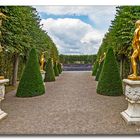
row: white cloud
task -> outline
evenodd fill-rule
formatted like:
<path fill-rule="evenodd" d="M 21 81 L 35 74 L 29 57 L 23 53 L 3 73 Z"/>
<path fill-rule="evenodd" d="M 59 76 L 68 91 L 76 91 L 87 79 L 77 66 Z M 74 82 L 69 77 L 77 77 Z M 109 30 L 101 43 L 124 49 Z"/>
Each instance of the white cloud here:
<path fill-rule="evenodd" d="M 94 42 L 95 43 L 100 41 L 102 37 L 102 34 L 98 31 L 94 30 L 92 31 L 91 31 L 85 34 L 85 35 L 81 40 L 82 43 L 87 43 Z"/>
<path fill-rule="evenodd" d="M 66 18 L 62 19 L 54 19 L 50 18 L 48 19 L 42 19 L 41 24 L 44 24 L 43 29 L 47 31 L 50 36 L 51 36 L 53 40 L 57 45 L 60 52 L 60 53 L 67 54 L 88 54 L 97 53 L 97 51 L 104 33 L 100 32 L 92 27 L 90 24 L 85 23 L 79 19 Z"/>
<path fill-rule="evenodd" d="M 67 54 L 75 54 L 73 53 L 82 54 L 88 54 L 97 53 L 98 49 L 100 46 L 102 39 L 104 35 L 107 31 L 111 22 L 114 18 L 116 10 L 115 9 L 116 6 L 35 6 L 38 12 L 42 12 L 47 14 L 48 15 L 54 15 L 57 19 L 50 18 L 46 19 L 42 19 L 41 23 L 45 25 L 42 27 L 46 30 L 56 44 L 60 52 L 60 53 Z M 65 15 L 65 17 L 69 15 L 83 16 L 83 15 L 88 17 L 91 21 L 91 23 L 89 24 L 84 22 L 79 19 L 73 18 L 59 18 L 56 17 L 62 15 L 60 16 Z"/>
<path fill-rule="evenodd" d="M 102 26 L 103 27 L 107 25 L 107 28 L 111 22 L 111 19 L 112 21 L 116 12 L 116 6 L 107 6 L 103 5 L 105 6 L 36 6 L 36 7 L 39 12 L 43 12 L 48 14 L 49 16 L 50 14 L 57 15 L 83 15 L 88 16 L 91 20 L 92 21 L 100 27 Z"/>

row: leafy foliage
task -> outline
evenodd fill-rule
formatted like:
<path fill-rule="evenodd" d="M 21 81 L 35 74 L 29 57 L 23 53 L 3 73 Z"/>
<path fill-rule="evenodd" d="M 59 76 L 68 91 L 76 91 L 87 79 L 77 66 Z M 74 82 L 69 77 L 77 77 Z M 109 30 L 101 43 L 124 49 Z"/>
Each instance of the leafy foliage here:
<path fill-rule="evenodd" d="M 31 97 L 41 95 L 45 93 L 45 89 L 41 74 L 40 72 L 40 68 L 38 60 L 37 54 L 35 49 L 32 49 L 30 52 L 28 60 L 25 68 L 21 79 L 17 90 L 16 96 L 19 97 Z"/>
<path fill-rule="evenodd" d="M 107 52 L 109 46 L 111 46 L 113 49 L 115 53 L 118 63 L 120 63 L 120 70 L 122 77 L 122 78 L 126 78 L 130 71 L 130 66 L 129 62 L 132 51 L 132 41 L 135 28 L 135 22 L 139 19 L 140 15 L 140 6 L 120 6 L 116 8 L 116 13 L 115 18 L 112 22 L 110 27 L 103 40 L 99 50 L 97 58 L 98 58 L 105 52 Z M 125 64 L 128 63 L 128 65 Z M 129 68 L 128 66 L 129 64 Z"/>
<path fill-rule="evenodd" d="M 57 49 L 57 48 L 53 42 L 52 41 L 51 53 L 50 51 L 50 56 L 53 60 L 55 62 L 59 61 L 59 53 Z"/>
<path fill-rule="evenodd" d="M 14 62 L 16 61 L 14 55 L 15 57 L 16 55 L 20 56 L 16 58 L 17 59 L 19 59 L 19 63 L 17 72 L 18 74 L 18 79 L 20 79 L 21 74 L 29 55 L 29 50 L 32 48 L 36 48 L 38 55 L 40 56 L 42 51 L 47 51 L 46 55 L 46 59 L 50 57 L 57 61 L 59 60 L 58 50 L 57 50 L 56 46 L 52 40 L 48 35 L 42 28 L 42 25 L 40 25 L 40 18 L 35 8 L 34 8 L 30 6 L 0 6 L 0 12 L 4 13 L 7 17 L 7 19 L 3 20 L 1 29 L 2 35 L 0 38 L 1 43 L 4 49 L 0 56 L 0 74 L 10 79 L 10 83 L 11 82 L 13 77 L 14 77 L 13 72 L 15 69 Z"/>
<path fill-rule="evenodd" d="M 113 96 L 118 96 L 122 94 L 123 92 L 122 87 L 122 83 L 118 69 L 117 63 L 115 58 L 114 53 L 112 48 L 109 48 L 105 58 L 103 66 L 99 80 L 97 88 L 97 93 L 104 95 Z"/>

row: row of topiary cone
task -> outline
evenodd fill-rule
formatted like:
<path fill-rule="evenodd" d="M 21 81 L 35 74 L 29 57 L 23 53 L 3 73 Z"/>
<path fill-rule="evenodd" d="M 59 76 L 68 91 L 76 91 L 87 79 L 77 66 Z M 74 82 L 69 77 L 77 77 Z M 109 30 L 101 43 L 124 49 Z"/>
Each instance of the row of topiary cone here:
<path fill-rule="evenodd" d="M 60 73 L 61 75 L 62 71 L 62 67 L 60 63 L 58 63 L 54 62 L 54 65 L 51 58 L 49 58 L 46 64 L 46 68 L 45 69 L 46 73 L 45 74 L 45 78 L 44 82 L 48 82 L 55 81 L 55 76 L 59 76 Z"/>
<path fill-rule="evenodd" d="M 117 62 L 112 48 L 109 48 L 106 55 L 105 59 L 99 64 L 99 63 L 100 62 L 96 61 L 93 67 L 92 74 L 92 76 L 95 76 L 95 80 L 99 82 L 98 83 L 96 91 L 99 94 L 110 96 L 117 96 L 122 95 L 123 91 L 122 84 L 122 80 L 121 80 L 119 71 Z"/>
<path fill-rule="evenodd" d="M 19 84 L 16 95 L 18 97 L 31 97 L 41 95 L 45 93 L 45 91 L 44 82 L 48 82 L 55 81 L 55 76 L 59 76 L 60 73 L 61 75 L 62 69 L 61 64 L 59 63 L 54 62 L 54 65 L 51 58 L 49 58 L 46 64 L 46 66 L 45 71 L 46 71 L 45 75 L 45 79 L 43 82 L 42 77 L 42 75 L 41 75 L 39 63 L 37 54 L 35 49 L 32 49 L 29 54 L 29 57 L 24 70 L 20 81 Z"/>

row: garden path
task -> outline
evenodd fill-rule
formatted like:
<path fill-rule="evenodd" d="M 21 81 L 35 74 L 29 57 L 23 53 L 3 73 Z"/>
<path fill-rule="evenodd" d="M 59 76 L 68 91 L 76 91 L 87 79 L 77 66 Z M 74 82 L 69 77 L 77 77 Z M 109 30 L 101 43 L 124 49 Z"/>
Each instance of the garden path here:
<path fill-rule="evenodd" d="M 116 97 L 111 97 L 100 95 L 96 93 L 96 85 L 97 83 L 91 75 L 91 72 L 83 72 L 74 71 L 72 72 L 64 72 L 57 78 L 55 82 L 46 83 L 46 94 L 37 97 L 27 98 L 21 98 L 15 97 L 15 91 L 6 94 L 5 99 L 2 103 L 2 109 L 8 113 L 8 117 L 0 122 L 0 134 L 135 134 L 140 133 L 140 127 L 132 125 L 133 126 L 127 126 L 123 119 L 121 117 L 120 113 L 127 108 L 127 103 L 125 100 L 124 96 Z"/>

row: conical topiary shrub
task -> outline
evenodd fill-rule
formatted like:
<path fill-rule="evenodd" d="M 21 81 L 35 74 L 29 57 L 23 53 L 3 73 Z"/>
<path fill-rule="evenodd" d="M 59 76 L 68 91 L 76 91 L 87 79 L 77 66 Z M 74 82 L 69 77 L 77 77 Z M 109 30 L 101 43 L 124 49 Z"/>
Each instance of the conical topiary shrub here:
<path fill-rule="evenodd" d="M 29 57 L 24 70 L 18 87 L 16 95 L 18 97 L 31 97 L 41 95 L 45 93 L 45 89 L 42 78 L 40 71 L 40 68 L 38 60 L 37 54 L 35 49 L 32 49 L 30 52 Z"/>
<path fill-rule="evenodd" d="M 62 69 L 62 65 L 63 64 L 59 63 L 61 74 L 63 70 Z"/>
<path fill-rule="evenodd" d="M 61 73 L 61 72 L 60 68 L 59 63 L 57 63 L 57 68 L 60 75 Z"/>
<path fill-rule="evenodd" d="M 44 81 L 47 82 L 55 81 L 55 75 L 52 62 L 51 58 L 49 58 L 46 64 L 46 70 L 45 68 L 46 74 L 45 72 L 45 77 Z"/>
<path fill-rule="evenodd" d="M 60 62 L 61 72 L 62 74 L 63 71 L 63 66 Z"/>
<path fill-rule="evenodd" d="M 116 60 L 114 55 L 113 50 L 112 48 L 109 48 L 105 58 L 103 66 L 99 80 L 97 88 L 97 93 L 99 94 L 111 96 L 118 96 L 122 94 L 123 92 L 122 87 L 122 83 L 119 72 Z"/>
<path fill-rule="evenodd" d="M 96 61 L 92 68 L 92 76 L 95 76 L 97 72 L 99 65 L 99 64 L 97 60 Z"/>
<path fill-rule="evenodd" d="M 100 64 L 96 74 L 95 80 L 98 81 L 101 73 L 104 61 L 104 59 Z"/>
<path fill-rule="evenodd" d="M 60 62 L 61 73 L 63 72 L 63 68 L 61 63 Z"/>
<path fill-rule="evenodd" d="M 61 64 L 59 62 L 57 65 L 59 73 L 60 75 L 62 72 Z"/>
<path fill-rule="evenodd" d="M 58 63 L 54 62 L 54 70 L 55 76 L 59 76 L 59 72 L 58 69 L 57 64 Z"/>

